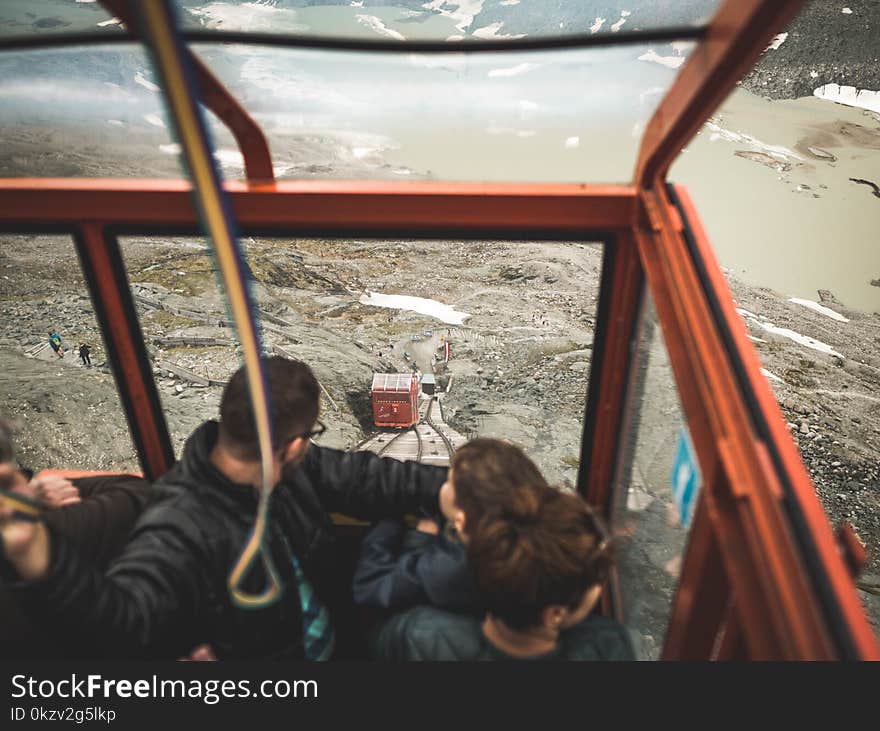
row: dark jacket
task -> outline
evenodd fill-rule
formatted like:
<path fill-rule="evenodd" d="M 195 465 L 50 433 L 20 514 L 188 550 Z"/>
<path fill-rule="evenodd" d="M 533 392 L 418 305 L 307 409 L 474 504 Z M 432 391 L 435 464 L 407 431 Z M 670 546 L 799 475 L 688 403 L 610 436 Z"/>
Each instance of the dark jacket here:
<path fill-rule="evenodd" d="M 208 459 L 217 437 L 218 423 L 206 422 L 189 438 L 180 461 L 154 485 L 154 501 L 141 518 L 121 555 L 103 573 L 84 563 L 71 544 L 53 529 L 50 574 L 45 581 L 23 587 L 27 603 L 49 625 L 60 625 L 87 638 L 92 653 L 120 657 L 180 657 L 200 643 L 210 643 L 219 658 L 299 659 L 303 657 L 301 607 L 290 553 L 295 552 L 309 581 L 328 610 L 336 628 L 351 588 L 340 584 L 330 511 L 370 520 L 388 516 L 437 510 L 437 497 L 447 469 L 405 463 L 363 452 L 351 453 L 312 445 L 292 480 L 276 487 L 272 497 L 264 544 L 279 571 L 283 589 L 280 600 L 262 609 L 242 609 L 232 604 L 227 587 L 228 574 L 242 550 L 254 522 L 257 497 L 254 487 L 230 482 Z M 257 594 L 266 586 L 266 577 L 259 563 L 249 576 L 244 588 Z"/>
<path fill-rule="evenodd" d="M 523 660 L 506 654 L 491 644 L 482 632 L 482 618 L 450 613 L 430 607 L 417 607 L 393 617 L 382 625 L 372 638 L 372 652 L 376 659 L 390 661 L 456 661 Z M 524 659 L 531 660 L 563 660 L 586 661 L 609 660 L 636 660 L 626 628 L 613 620 L 600 616 L 590 616 L 581 623 L 562 633 L 556 648 L 548 654 Z"/>
<path fill-rule="evenodd" d="M 45 520 L 50 529 L 61 534 L 75 546 L 83 559 L 103 568 L 122 550 L 135 523 L 150 500 L 151 486 L 145 479 L 132 475 L 102 475 L 73 479 L 73 483 L 80 492 L 81 502 L 45 511 Z M 0 657 L 7 659 L 45 659 L 69 654 L 66 637 L 53 637 L 41 627 L 35 626 L 31 618 L 24 613 L 9 589 L 0 582 Z"/>
<path fill-rule="evenodd" d="M 378 523 L 364 538 L 358 563 L 354 573 L 353 590 L 355 602 L 363 605 L 398 611 L 422 604 L 448 609 L 477 611 L 476 591 L 474 587 L 464 545 L 442 533 L 434 535 L 408 529 L 399 521 L 385 520 Z"/>

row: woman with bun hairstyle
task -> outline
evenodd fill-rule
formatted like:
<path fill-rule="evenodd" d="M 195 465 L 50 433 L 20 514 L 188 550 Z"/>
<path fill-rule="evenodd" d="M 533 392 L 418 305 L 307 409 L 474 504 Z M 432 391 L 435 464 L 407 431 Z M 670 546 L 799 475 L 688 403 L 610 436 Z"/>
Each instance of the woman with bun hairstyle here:
<path fill-rule="evenodd" d="M 421 604 L 462 611 L 482 612 L 474 588 L 465 548 L 470 528 L 501 509 L 510 496 L 522 489 L 548 486 L 538 468 L 518 447 L 499 439 L 479 438 L 466 443 L 454 453 L 447 479 L 441 489 L 439 501 L 442 515 L 422 518 L 413 531 L 397 520 L 383 520 L 373 527 L 362 542 L 360 558 L 354 574 L 353 592 L 356 603 L 384 610 L 397 611 Z"/>
<path fill-rule="evenodd" d="M 375 657 L 386 660 L 635 660 L 626 628 L 608 618 L 590 615 L 598 600 L 611 563 L 609 539 L 600 520 L 579 497 L 550 488 L 543 480 L 506 494 L 505 499 L 475 519 L 468 510 L 468 495 L 463 483 L 456 485 L 452 519 L 466 538 L 468 558 L 477 598 L 486 612 L 480 617 L 457 614 L 431 607 L 417 607 L 389 619 L 372 638 Z"/>

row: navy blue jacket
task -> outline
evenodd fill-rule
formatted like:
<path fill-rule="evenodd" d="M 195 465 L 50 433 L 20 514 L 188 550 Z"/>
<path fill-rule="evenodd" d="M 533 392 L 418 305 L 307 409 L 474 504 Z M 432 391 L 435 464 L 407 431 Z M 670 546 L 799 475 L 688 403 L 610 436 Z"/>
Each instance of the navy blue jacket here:
<path fill-rule="evenodd" d="M 442 533 L 435 535 L 408 529 L 398 520 L 382 520 L 366 535 L 362 543 L 359 561 L 354 573 L 353 594 L 356 603 L 388 610 L 398 611 L 422 604 L 453 610 L 478 611 L 476 595 L 464 546 Z"/>

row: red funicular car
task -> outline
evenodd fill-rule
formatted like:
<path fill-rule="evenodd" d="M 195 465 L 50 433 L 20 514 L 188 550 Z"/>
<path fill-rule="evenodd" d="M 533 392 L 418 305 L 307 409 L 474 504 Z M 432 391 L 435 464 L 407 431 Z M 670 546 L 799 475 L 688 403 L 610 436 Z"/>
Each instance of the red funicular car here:
<path fill-rule="evenodd" d="M 374 423 L 378 427 L 409 427 L 417 423 L 419 419 L 418 401 L 419 397 L 419 381 L 416 375 L 405 373 L 374 373 L 372 387 L 372 399 Z"/>

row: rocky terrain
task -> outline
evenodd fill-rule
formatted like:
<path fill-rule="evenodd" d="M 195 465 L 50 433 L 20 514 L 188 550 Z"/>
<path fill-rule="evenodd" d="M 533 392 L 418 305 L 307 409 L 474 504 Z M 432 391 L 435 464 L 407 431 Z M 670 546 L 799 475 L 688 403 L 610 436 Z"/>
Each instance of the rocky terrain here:
<path fill-rule="evenodd" d="M 858 89 L 880 90 L 880 3 L 876 0 L 809 0 L 799 14 L 784 32 L 788 34 L 778 48 L 768 50 L 754 69 L 742 82 L 745 87 L 757 94 L 775 99 L 784 99 L 810 96 L 816 88 L 829 83 L 852 86 Z"/>
<path fill-rule="evenodd" d="M 601 246 L 543 243 L 358 241 L 249 239 L 246 243 L 263 319 L 266 348 L 310 362 L 325 388 L 326 443 L 347 449 L 371 431 L 368 393 L 372 372 L 407 370 L 426 330 L 450 339 L 454 358 L 438 370 L 442 387 L 453 381 L 444 401 L 446 420 L 464 436 L 501 435 L 522 445 L 555 483 L 571 484 L 576 480 L 583 409 L 591 360 L 602 253 Z M 94 469 L 137 469 L 92 309 L 71 242 L 64 237 L 5 236 L 0 255 L 0 410 L 20 426 L 20 459 L 25 465 Z M 849 320 L 842 322 L 764 289 L 751 288 L 731 278 L 733 292 L 832 523 L 849 521 L 870 549 L 865 587 L 879 583 L 880 563 L 873 548 L 880 545 L 880 478 L 876 456 L 880 450 L 880 320 L 875 316 L 846 310 L 823 292 L 825 304 Z M 222 383 L 240 362 L 233 331 L 228 328 L 210 257 L 199 239 L 124 238 L 122 248 L 176 451 L 199 421 L 216 415 Z M 643 497 L 648 494 L 665 517 L 670 503 L 668 476 L 681 418 L 661 337 L 653 334 L 640 431 L 634 443 L 632 490 L 627 513 L 634 521 L 650 519 Z M 413 312 L 360 304 L 362 294 L 369 291 L 430 296 L 470 315 L 463 326 L 452 326 Z M 657 583 L 671 591 L 685 534 L 677 529 L 644 560 L 658 573 Z M 827 355 L 778 333 L 781 328 L 822 342 L 840 355 Z M 49 328 L 57 329 L 69 350 L 61 360 L 44 346 Z M 76 345 L 91 343 L 93 369 L 78 364 Z"/>

